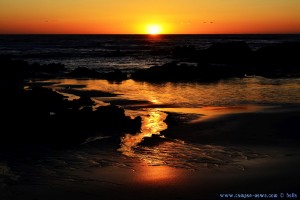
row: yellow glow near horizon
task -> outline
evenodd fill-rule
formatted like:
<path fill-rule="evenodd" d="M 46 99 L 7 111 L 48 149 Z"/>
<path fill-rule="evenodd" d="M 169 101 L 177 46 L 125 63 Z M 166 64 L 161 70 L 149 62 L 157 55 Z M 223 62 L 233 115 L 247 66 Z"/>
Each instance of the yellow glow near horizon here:
<path fill-rule="evenodd" d="M 162 31 L 162 26 L 157 24 L 151 24 L 153 25 L 148 25 L 146 28 L 146 30 L 147 34 L 154 35 L 161 34 L 163 30 Z"/>

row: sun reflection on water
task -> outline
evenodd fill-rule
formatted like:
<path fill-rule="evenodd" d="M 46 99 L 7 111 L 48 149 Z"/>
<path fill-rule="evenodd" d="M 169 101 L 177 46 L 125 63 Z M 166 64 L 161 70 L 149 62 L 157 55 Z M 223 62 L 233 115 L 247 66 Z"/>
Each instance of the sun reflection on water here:
<path fill-rule="evenodd" d="M 166 119 L 167 115 L 166 113 L 162 112 L 158 109 L 150 109 L 146 111 L 146 115 L 142 116 L 142 123 L 141 132 L 134 135 L 130 134 L 126 134 L 122 139 L 121 142 L 121 146 L 118 150 L 123 154 L 127 156 L 134 157 L 138 156 L 137 155 L 134 149 L 138 144 L 142 142 L 145 137 L 150 137 L 154 134 L 155 134 L 159 135 L 161 131 L 167 129 L 167 124 L 163 121 Z"/>
<path fill-rule="evenodd" d="M 281 86 L 273 85 L 273 80 L 254 78 L 256 79 L 234 80 L 224 81 L 212 84 L 194 83 L 171 83 L 157 84 L 141 82 L 136 82 L 132 80 L 125 81 L 120 84 L 112 84 L 103 80 L 77 80 L 73 79 L 59 80 L 49 80 L 55 83 L 52 87 L 57 91 L 70 93 L 68 97 L 80 98 L 72 93 L 72 91 L 99 91 L 95 97 L 91 96 L 93 100 L 99 100 L 96 105 L 111 104 L 111 97 L 101 96 L 101 92 L 115 95 L 124 102 L 127 100 L 136 100 L 136 104 L 127 104 L 131 106 L 125 107 L 126 115 L 131 117 L 142 116 L 142 125 L 141 132 L 134 135 L 126 134 L 121 140 L 121 147 L 117 150 L 124 155 L 141 161 L 142 165 L 150 167 L 145 172 L 145 177 L 152 176 L 160 177 L 160 174 L 166 174 L 165 169 L 169 169 L 168 167 L 196 170 L 202 167 L 215 167 L 231 165 L 237 165 L 237 160 L 259 158 L 262 156 L 246 150 L 213 145 L 195 144 L 168 138 L 163 142 L 153 146 L 149 146 L 141 144 L 145 138 L 154 135 L 160 135 L 160 132 L 166 129 L 167 125 L 164 121 L 167 116 L 166 112 L 189 114 L 199 114 L 200 118 L 189 122 L 194 123 L 220 115 L 244 112 L 251 112 L 259 108 L 256 106 L 246 106 L 244 105 L 259 103 L 275 103 L 279 101 L 282 103 L 293 103 L 298 102 L 299 84 L 284 82 L 287 80 L 281 80 Z M 148 102 L 148 104 L 142 107 L 139 101 Z M 259 82 L 264 81 L 264 84 Z"/>

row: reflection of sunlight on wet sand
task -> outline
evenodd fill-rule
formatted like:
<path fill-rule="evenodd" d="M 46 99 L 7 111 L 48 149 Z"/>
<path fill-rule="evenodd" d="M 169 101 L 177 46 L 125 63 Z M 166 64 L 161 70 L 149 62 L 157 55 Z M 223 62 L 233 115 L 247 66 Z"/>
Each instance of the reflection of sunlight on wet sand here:
<path fill-rule="evenodd" d="M 172 182 L 176 179 L 178 179 L 180 174 L 180 170 L 166 166 L 142 166 L 138 168 L 137 167 L 138 176 L 137 178 L 139 182 L 148 183 L 146 182 L 161 183 Z"/>
<path fill-rule="evenodd" d="M 194 123 L 199 122 L 205 120 L 213 119 L 220 116 L 224 115 L 242 113 L 249 113 L 261 110 L 267 106 L 248 105 L 244 105 L 242 106 L 228 106 L 224 107 L 216 106 L 208 106 L 196 108 L 161 108 L 162 111 L 167 112 L 181 113 L 190 114 L 197 114 L 201 115 L 201 117 L 197 119 L 191 121 L 191 123 Z"/>
<path fill-rule="evenodd" d="M 122 138 L 120 151 L 125 155 L 134 157 L 137 156 L 133 149 L 141 142 L 142 142 L 145 137 L 151 137 L 153 133 L 154 134 L 160 134 L 160 131 L 167 129 L 167 125 L 164 121 L 167 115 L 166 113 L 161 112 L 157 109 L 152 109 L 148 111 L 147 116 L 142 116 L 143 120 L 142 124 L 141 133 L 139 133 L 135 135 L 127 134 Z"/>
<path fill-rule="evenodd" d="M 259 158 L 260 156 L 251 152 L 218 146 L 194 144 L 177 140 L 168 140 L 155 146 L 147 146 L 139 145 L 146 137 L 150 137 L 154 134 L 159 135 L 161 131 L 166 129 L 167 125 L 164 121 L 168 115 L 164 112 L 170 112 L 186 114 L 199 114 L 200 118 L 191 122 L 210 119 L 223 115 L 235 113 L 250 112 L 261 109 L 261 106 L 236 106 L 228 105 L 224 106 L 220 103 L 219 96 L 215 95 L 216 87 L 209 85 L 200 85 L 190 84 L 184 85 L 180 84 L 176 85 L 169 83 L 163 85 L 159 84 L 140 83 L 130 80 L 126 81 L 119 85 L 115 84 L 110 84 L 106 81 L 102 80 L 82 80 L 66 79 L 53 86 L 54 89 L 69 87 L 78 90 L 96 90 L 111 93 L 119 94 L 116 98 L 128 100 L 137 100 L 151 102 L 151 106 L 158 108 L 145 107 L 142 110 L 139 104 L 136 108 L 126 109 L 126 115 L 132 117 L 141 116 L 143 120 L 142 125 L 141 132 L 135 135 L 127 134 L 121 139 L 121 147 L 117 150 L 123 154 L 125 159 L 137 161 L 139 166 L 135 166 L 136 178 L 140 181 L 146 183 L 161 183 L 179 180 L 180 174 L 179 169 L 186 169 L 193 171 L 205 168 L 218 168 L 221 166 L 232 166 L 243 169 L 236 161 L 251 158 Z M 100 106 L 105 104 L 101 101 L 108 102 L 106 97 L 99 96 L 92 99 L 98 100 L 97 105 Z M 75 95 L 69 94 L 67 98 L 79 98 Z M 204 106 L 208 104 L 214 106 Z M 181 134 L 186 134 L 183 130 Z M 232 90 L 231 86 L 227 88 Z"/>
<path fill-rule="evenodd" d="M 124 81 L 120 84 L 112 84 L 105 80 L 85 79 L 56 79 L 46 81 L 49 83 L 53 83 L 51 87 L 56 89 L 68 85 L 83 86 L 75 89 L 78 90 L 97 90 L 117 94 L 124 99 L 145 101 L 149 101 L 156 105 L 162 105 L 160 106 L 168 105 L 174 107 L 192 107 L 190 108 L 206 106 L 230 106 L 250 104 L 257 105 L 261 103 L 267 104 L 288 103 L 292 103 L 299 102 L 297 92 L 299 89 L 299 82 L 294 80 L 290 81 L 286 79 L 279 81 L 280 85 L 278 85 L 278 80 L 267 79 L 261 77 L 240 79 L 232 79 L 215 83 L 159 83 L 138 82 L 133 80 L 128 80 Z"/>
<path fill-rule="evenodd" d="M 73 94 L 66 93 L 58 91 L 55 91 L 58 93 L 64 96 L 70 101 L 76 100 L 80 99 L 80 97 Z"/>

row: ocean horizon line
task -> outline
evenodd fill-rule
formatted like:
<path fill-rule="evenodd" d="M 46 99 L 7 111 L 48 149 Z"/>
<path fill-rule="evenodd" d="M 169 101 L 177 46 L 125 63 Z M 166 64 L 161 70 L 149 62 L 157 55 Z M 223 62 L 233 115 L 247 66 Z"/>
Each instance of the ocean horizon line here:
<path fill-rule="evenodd" d="M 200 34 L 202 33 L 196 34 L 158 34 L 154 35 L 148 34 L 111 34 L 91 33 L 48 33 L 0 33 L 0 36 L 7 36 L 28 35 L 43 35 L 47 36 L 54 35 L 79 35 L 77 36 L 84 35 L 91 35 L 110 36 L 114 35 L 119 36 L 149 36 L 153 37 L 164 36 L 198 36 L 202 35 L 207 36 L 232 36 L 240 35 L 242 36 L 261 35 L 271 35 L 269 36 L 276 35 L 284 35 L 282 36 L 289 35 L 300 35 L 300 33 L 222 33 L 204 34 Z"/>

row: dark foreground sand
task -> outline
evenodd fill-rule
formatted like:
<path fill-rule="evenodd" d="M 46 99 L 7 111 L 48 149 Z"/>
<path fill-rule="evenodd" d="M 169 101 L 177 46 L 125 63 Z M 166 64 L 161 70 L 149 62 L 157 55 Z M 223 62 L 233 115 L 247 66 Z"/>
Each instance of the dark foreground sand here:
<path fill-rule="evenodd" d="M 67 152 L 57 152 L 50 154 L 48 158 L 33 159 L 29 154 L 18 161 L 7 163 L 1 163 L 0 179 L 1 183 L 0 192 L 0 199 L 36 200 L 69 199 L 92 199 L 177 199 L 221 199 L 220 194 L 226 193 L 253 194 L 260 193 L 267 194 L 296 193 L 300 198 L 300 173 L 299 122 L 299 107 L 279 107 L 257 112 L 224 115 L 220 117 L 187 124 L 171 125 L 165 133 L 181 140 L 195 143 L 231 146 L 238 148 L 246 148 L 263 156 L 253 159 L 247 158 L 235 161 L 239 167 L 227 165 L 212 167 L 203 167 L 196 170 L 191 170 L 166 166 L 150 166 L 136 158 L 129 158 L 111 149 L 102 154 L 97 154 L 92 148 L 71 150 Z"/>

